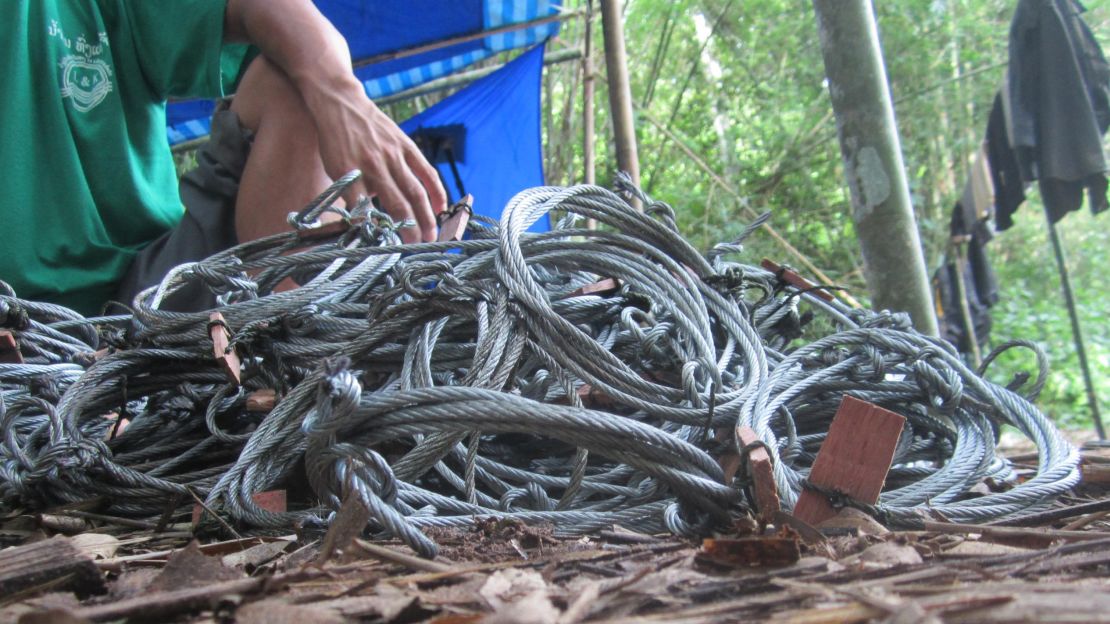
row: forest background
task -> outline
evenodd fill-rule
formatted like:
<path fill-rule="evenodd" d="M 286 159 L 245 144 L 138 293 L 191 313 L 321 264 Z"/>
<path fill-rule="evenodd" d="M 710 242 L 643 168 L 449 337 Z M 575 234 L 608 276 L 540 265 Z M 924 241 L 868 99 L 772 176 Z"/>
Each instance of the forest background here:
<path fill-rule="evenodd" d="M 867 294 L 817 33 L 815 12 L 809 0 L 628 0 L 624 12 L 643 186 L 650 195 L 674 206 L 682 233 L 701 249 L 734 238 L 751 220 L 746 209 L 772 212 L 772 226 L 830 276 L 866 303 Z M 874 4 L 912 198 L 930 276 L 949 253 L 949 219 L 966 181 L 969 158 L 983 139 L 990 106 L 1005 73 L 1010 23 L 1017 0 L 876 0 Z M 1048 353 L 1052 373 L 1037 404 L 1061 425 L 1090 431 L 1090 416 L 1039 196 L 1033 189 L 1009 230 L 998 233 L 987 249 L 1001 286 L 1000 301 L 993 309 L 992 345 L 1020 337 L 1040 343 Z M 1110 256 L 1110 215 L 1092 216 L 1086 206 L 1060 223 L 1093 374 L 1104 412 L 1110 408 Z M 582 182 L 581 67 L 565 64 L 548 67 L 545 83 L 546 175 L 551 185 Z M 596 108 L 598 118 L 597 183 L 611 184 L 615 161 L 597 19 L 594 66 L 599 74 Z M 1110 2 L 1088 1 L 1084 18 L 1106 51 L 1110 48 Z M 1030 354 L 1018 349 L 992 366 L 987 377 L 1004 385 L 1019 370 L 1033 371 Z M 757 235 L 746 243 L 749 264 L 765 256 L 798 266 L 768 235 Z M 582 20 L 568 21 L 553 48 L 582 46 Z M 568 10 L 585 6 L 585 0 L 566 0 Z M 683 145 L 705 163 L 712 174 L 687 154 Z"/>
<path fill-rule="evenodd" d="M 867 295 L 817 33 L 811 0 L 624 0 L 623 13 L 643 186 L 650 195 L 675 207 L 681 232 L 699 249 L 735 239 L 756 213 L 772 211 L 771 225 L 836 282 L 866 304 Z M 949 249 L 949 219 L 966 181 L 969 159 L 982 141 L 992 100 L 1005 73 L 1010 21 L 1018 0 L 875 0 L 875 10 L 913 204 L 930 275 L 943 264 Z M 1037 404 L 1061 426 L 1090 431 L 1091 420 L 1039 196 L 1034 189 L 1015 217 L 1015 227 L 997 234 L 987 249 L 1000 284 L 1000 300 L 992 310 L 992 345 L 1019 337 L 1039 343 L 1047 352 L 1052 372 Z M 1110 275 L 1107 269 L 1110 215 L 1092 216 L 1086 206 L 1060 223 L 1093 375 L 1104 412 L 1110 409 Z M 583 183 L 583 61 L 547 65 L 543 85 L 545 172 L 549 185 Z M 600 14 L 595 0 L 592 6 L 597 184 L 611 186 L 617 170 L 608 102 Z M 1019 371 L 1035 372 L 1029 352 L 1017 349 L 993 363 L 986 376 L 1004 385 Z M 1110 1 L 1090 0 L 1084 18 L 1105 50 L 1110 49 Z M 769 235 L 758 234 L 745 242 L 747 264 L 758 264 L 762 256 L 797 265 Z M 548 44 L 548 53 L 584 48 L 586 19 L 577 17 L 565 21 L 558 37 Z M 448 90 L 383 106 L 393 118 L 401 121 L 450 94 Z M 565 11 L 585 11 L 588 0 L 563 0 Z M 488 60 L 486 64 L 503 63 L 517 51 Z M 181 155 L 181 169 L 189 168 L 189 154 Z"/>

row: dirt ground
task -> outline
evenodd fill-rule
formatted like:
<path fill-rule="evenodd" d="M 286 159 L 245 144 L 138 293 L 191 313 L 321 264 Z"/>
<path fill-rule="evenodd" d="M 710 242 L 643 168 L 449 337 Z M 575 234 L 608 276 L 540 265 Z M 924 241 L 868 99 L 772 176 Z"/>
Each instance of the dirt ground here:
<path fill-rule="evenodd" d="M 588 537 L 559 537 L 547 528 L 488 519 L 467 530 L 435 530 L 430 535 L 441 547 L 436 560 L 419 559 L 397 542 L 366 540 L 355 534 L 220 537 L 217 533 L 196 541 L 189 531 L 126 527 L 95 519 L 94 515 L 12 513 L 0 519 L 0 537 L 8 547 L 0 551 L 0 622 L 55 623 L 110 621 L 287 623 L 327 622 L 520 622 L 542 624 L 585 622 L 978 622 L 1110 622 L 1110 494 L 1110 450 L 1091 449 L 1084 452 L 1084 483 L 1051 510 L 1002 525 L 966 526 L 937 520 L 921 531 L 889 531 L 864 513 L 849 508 L 817 529 L 781 517 L 776 527 L 742 522 L 728 532 L 700 541 L 636 534 L 617 526 Z M 1032 468 L 1035 458 L 1019 448 L 1007 449 L 1018 468 Z"/>

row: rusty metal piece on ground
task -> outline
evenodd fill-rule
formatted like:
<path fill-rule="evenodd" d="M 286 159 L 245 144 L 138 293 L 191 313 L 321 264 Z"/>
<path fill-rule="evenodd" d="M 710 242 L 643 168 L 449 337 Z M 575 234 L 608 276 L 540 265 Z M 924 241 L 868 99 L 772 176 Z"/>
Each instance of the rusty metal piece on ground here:
<path fill-rule="evenodd" d="M 794 564 L 800 559 L 801 554 L 798 536 L 789 534 L 764 537 L 746 537 L 737 539 L 717 538 L 708 538 L 703 541 L 701 550 L 698 554 L 699 559 L 714 563 L 738 567 L 776 567 Z"/>

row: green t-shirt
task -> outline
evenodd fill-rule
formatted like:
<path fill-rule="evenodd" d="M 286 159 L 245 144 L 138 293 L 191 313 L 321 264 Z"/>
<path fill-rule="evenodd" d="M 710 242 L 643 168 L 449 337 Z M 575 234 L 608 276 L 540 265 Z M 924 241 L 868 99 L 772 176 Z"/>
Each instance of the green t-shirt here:
<path fill-rule="evenodd" d="M 170 97 L 218 97 L 227 78 L 220 73 L 225 0 L 0 0 L 0 60 L 5 87 L 0 106 L 0 234 L 6 242 L 0 257 L 0 278 L 13 286 L 21 298 L 58 302 L 89 315 L 114 295 L 116 285 L 138 250 L 177 223 L 183 213 L 172 156 L 166 138 L 165 101 Z"/>

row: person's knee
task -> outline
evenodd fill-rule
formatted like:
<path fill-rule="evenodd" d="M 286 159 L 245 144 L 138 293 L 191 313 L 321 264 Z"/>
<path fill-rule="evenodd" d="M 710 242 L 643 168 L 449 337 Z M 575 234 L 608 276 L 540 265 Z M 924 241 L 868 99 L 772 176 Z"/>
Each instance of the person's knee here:
<path fill-rule="evenodd" d="M 237 113 L 244 127 L 257 132 L 267 118 L 280 116 L 284 122 L 293 122 L 295 117 L 309 115 L 304 103 L 291 81 L 279 68 L 262 56 L 258 56 L 251 63 L 240 82 L 236 93 L 232 101 L 231 110 Z"/>

